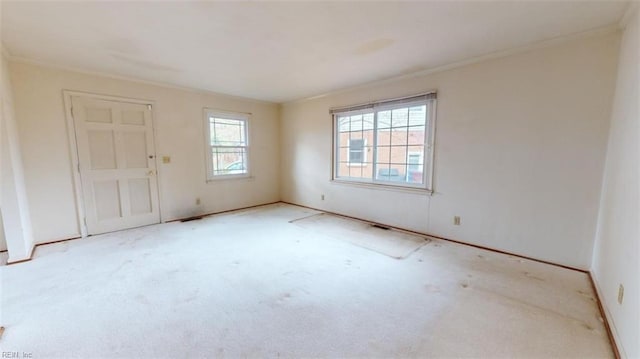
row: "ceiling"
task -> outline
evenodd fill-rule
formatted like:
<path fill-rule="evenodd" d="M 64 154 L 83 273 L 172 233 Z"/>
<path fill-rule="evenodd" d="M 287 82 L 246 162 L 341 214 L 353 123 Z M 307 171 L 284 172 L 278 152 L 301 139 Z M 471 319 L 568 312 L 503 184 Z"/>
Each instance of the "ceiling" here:
<path fill-rule="evenodd" d="M 2 42 L 12 57 L 79 69 L 275 102 L 290 101 L 365 83 L 426 70 L 459 61 L 613 24 L 621 19 L 628 3 L 612 1 L 478 2 L 198 2 L 35 2 L 2 0 Z"/>

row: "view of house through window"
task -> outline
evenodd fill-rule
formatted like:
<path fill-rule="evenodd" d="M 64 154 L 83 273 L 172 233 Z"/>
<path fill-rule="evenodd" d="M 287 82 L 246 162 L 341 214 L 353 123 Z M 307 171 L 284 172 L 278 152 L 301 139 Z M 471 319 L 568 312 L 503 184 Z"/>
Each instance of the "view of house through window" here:
<path fill-rule="evenodd" d="M 205 126 L 207 134 L 206 138 L 208 142 L 207 155 L 207 179 L 213 179 L 228 176 L 244 176 L 248 175 L 248 148 L 247 133 L 248 119 L 246 114 L 220 113 L 210 111 L 205 111 Z"/>
<path fill-rule="evenodd" d="M 334 111 L 335 133 L 334 179 L 350 181 L 378 183 L 390 185 L 416 187 L 430 189 L 431 144 L 433 127 L 433 107 L 435 103 L 435 93 L 412 101 L 397 101 L 398 103 L 383 103 L 373 104 L 364 109 L 360 106 L 358 110 Z"/>
<path fill-rule="evenodd" d="M 349 139 L 349 164 L 361 164 L 365 162 L 364 153 L 365 155 L 364 148 L 364 139 Z"/>

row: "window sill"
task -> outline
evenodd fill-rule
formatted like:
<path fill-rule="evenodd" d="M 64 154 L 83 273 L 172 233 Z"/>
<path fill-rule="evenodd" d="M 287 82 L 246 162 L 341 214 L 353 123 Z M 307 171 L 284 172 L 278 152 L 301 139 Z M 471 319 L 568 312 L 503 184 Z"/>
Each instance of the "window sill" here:
<path fill-rule="evenodd" d="M 238 180 L 245 180 L 252 181 L 256 178 L 248 174 L 241 174 L 239 175 L 225 175 L 209 178 L 207 178 L 206 182 L 209 183 L 217 182 L 221 181 Z"/>
<path fill-rule="evenodd" d="M 338 179 L 334 179 L 330 181 L 332 184 L 346 186 L 353 186 L 372 189 L 389 191 L 404 192 L 417 194 L 422 195 L 433 196 L 433 190 L 424 188 L 407 186 L 389 185 L 381 183 L 377 183 L 363 182 L 344 180 Z"/>

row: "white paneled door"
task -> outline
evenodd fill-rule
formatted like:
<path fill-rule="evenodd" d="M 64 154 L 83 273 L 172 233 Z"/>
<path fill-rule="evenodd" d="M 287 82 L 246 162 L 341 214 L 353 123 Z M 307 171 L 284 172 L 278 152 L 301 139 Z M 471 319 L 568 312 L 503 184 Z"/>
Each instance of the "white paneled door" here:
<path fill-rule="evenodd" d="M 71 96 L 72 106 L 71 113 L 74 121 L 81 183 L 87 234 L 96 234 L 157 223 L 160 221 L 156 173 L 156 166 L 150 105 L 107 100 L 84 96 Z"/>

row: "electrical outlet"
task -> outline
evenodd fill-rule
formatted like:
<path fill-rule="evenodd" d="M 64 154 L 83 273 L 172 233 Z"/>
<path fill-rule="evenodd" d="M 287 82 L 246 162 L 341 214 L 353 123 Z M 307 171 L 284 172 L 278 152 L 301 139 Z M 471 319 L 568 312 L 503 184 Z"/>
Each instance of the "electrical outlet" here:
<path fill-rule="evenodd" d="M 453 220 L 453 224 L 456 225 L 461 225 L 461 217 L 459 216 L 454 216 Z"/>
<path fill-rule="evenodd" d="M 200 198 L 196 198 L 196 205 L 200 205 L 201 203 L 201 199 Z"/>
<path fill-rule="evenodd" d="M 325 200 L 325 196 L 323 193 L 321 196 L 321 200 L 325 201 L 323 200 Z"/>
<path fill-rule="evenodd" d="M 624 293 L 624 287 L 621 283 L 619 286 L 618 295 L 618 303 L 621 305 L 623 301 Z"/>

